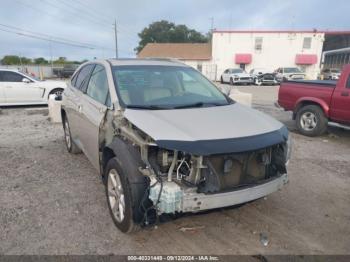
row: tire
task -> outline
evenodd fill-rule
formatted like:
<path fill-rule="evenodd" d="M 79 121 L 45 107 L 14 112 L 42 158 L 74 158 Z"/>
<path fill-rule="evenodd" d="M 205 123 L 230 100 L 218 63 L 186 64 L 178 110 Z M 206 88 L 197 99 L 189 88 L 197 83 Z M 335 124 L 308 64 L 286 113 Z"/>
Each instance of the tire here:
<path fill-rule="evenodd" d="M 234 85 L 233 78 L 231 76 L 230 81 L 230 85 Z"/>
<path fill-rule="evenodd" d="M 142 195 L 146 192 L 139 192 L 144 189 L 138 185 L 129 183 L 127 172 L 131 171 L 132 167 L 130 167 L 130 161 L 124 162 L 116 157 L 109 159 L 104 173 L 105 181 L 105 185 L 108 208 L 113 221 L 117 228 L 124 233 L 130 233 L 136 231 L 140 228 L 139 221 L 135 221 L 135 216 L 139 211 L 141 199 L 137 196 Z"/>
<path fill-rule="evenodd" d="M 304 135 L 312 137 L 321 135 L 325 133 L 327 129 L 328 120 L 325 116 L 322 109 L 319 106 L 315 105 L 307 105 L 302 107 L 298 110 L 298 111 L 296 115 L 296 121 L 297 127 L 300 133 Z"/>
<path fill-rule="evenodd" d="M 225 84 L 224 83 L 222 75 L 220 79 L 221 84 Z"/>
<path fill-rule="evenodd" d="M 71 135 L 70 128 L 68 120 L 66 116 L 64 116 L 63 119 L 63 125 L 65 140 L 66 145 L 68 153 L 76 154 L 81 153 L 81 152 L 80 148 L 76 145 L 72 139 Z"/>
<path fill-rule="evenodd" d="M 262 82 L 257 79 L 254 81 L 254 83 L 255 85 L 260 86 L 262 85 Z"/>
<path fill-rule="evenodd" d="M 64 90 L 63 88 L 56 88 L 52 90 L 50 91 L 52 92 L 50 92 L 48 97 L 53 94 L 56 94 L 54 95 L 58 96 L 62 97 L 62 94 Z"/>

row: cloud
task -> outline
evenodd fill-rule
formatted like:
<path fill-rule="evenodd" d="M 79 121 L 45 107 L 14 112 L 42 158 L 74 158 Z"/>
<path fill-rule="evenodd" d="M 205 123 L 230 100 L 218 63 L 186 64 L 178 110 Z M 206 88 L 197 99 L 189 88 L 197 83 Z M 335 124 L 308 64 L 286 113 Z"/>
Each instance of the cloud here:
<path fill-rule="evenodd" d="M 204 33 L 210 30 L 211 23 L 210 18 L 214 17 L 214 27 L 218 29 L 310 29 L 314 28 L 323 29 L 347 29 L 350 24 L 348 13 L 350 1 L 342 0 L 332 3 L 328 1 L 310 0 L 306 1 L 298 0 L 261 0 L 257 1 L 227 0 L 216 1 L 204 0 L 186 0 L 168 1 L 154 0 L 142 1 L 130 0 L 126 1 L 104 0 L 81 0 L 77 1 L 61 0 L 38 0 L 34 1 L 20 0 L 2 0 L 0 12 L 0 23 L 14 26 L 28 30 L 65 38 L 73 41 L 77 41 L 91 45 L 102 46 L 107 48 L 91 50 L 52 43 L 52 52 L 54 57 L 64 56 L 74 60 L 89 59 L 96 57 L 114 57 L 114 34 L 112 24 L 116 17 L 118 22 L 118 40 L 120 57 L 130 57 L 135 55 L 133 50 L 138 44 L 138 33 L 151 22 L 163 19 L 186 25 Z M 48 42 L 28 38 L 0 31 L 0 57 L 7 54 L 21 54 L 25 56 L 34 57 L 41 56 L 49 58 L 50 54 Z"/>

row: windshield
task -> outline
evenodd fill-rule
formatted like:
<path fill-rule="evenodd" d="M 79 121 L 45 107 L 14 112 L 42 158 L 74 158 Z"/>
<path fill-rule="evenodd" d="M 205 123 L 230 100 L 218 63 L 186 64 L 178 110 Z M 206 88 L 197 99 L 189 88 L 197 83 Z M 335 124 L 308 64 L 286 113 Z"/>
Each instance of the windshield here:
<path fill-rule="evenodd" d="M 340 73 L 340 70 L 338 69 L 332 69 L 331 72 L 334 73 Z"/>
<path fill-rule="evenodd" d="M 122 105 L 131 108 L 166 109 L 177 108 L 198 107 L 226 105 L 230 103 L 225 96 L 218 90 L 216 86 L 209 81 L 197 71 L 189 67 L 167 66 L 116 66 L 112 67 L 115 84 L 120 101 Z"/>
<path fill-rule="evenodd" d="M 232 69 L 231 72 L 234 73 L 244 73 L 244 70 L 242 69 Z"/>
<path fill-rule="evenodd" d="M 284 72 L 287 73 L 301 73 L 301 71 L 297 68 L 284 68 Z"/>

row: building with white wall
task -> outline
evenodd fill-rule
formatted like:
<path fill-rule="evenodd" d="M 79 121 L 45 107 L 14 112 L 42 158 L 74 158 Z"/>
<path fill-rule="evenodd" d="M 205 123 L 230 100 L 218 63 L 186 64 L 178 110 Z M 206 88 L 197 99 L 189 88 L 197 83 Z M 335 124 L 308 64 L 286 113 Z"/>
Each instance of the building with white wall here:
<path fill-rule="evenodd" d="M 297 67 L 304 71 L 309 79 L 316 79 L 322 67 L 332 66 L 339 68 L 344 64 L 350 62 L 350 55 L 343 53 L 331 56 L 330 59 L 322 59 L 322 52 L 342 48 L 346 48 L 350 47 L 350 31 L 320 31 L 316 30 L 302 31 L 274 31 L 270 30 L 238 31 L 213 30 L 212 43 L 149 43 L 139 52 L 138 57 L 153 57 L 176 58 L 193 67 L 200 71 L 211 80 L 219 80 L 223 71 L 229 68 L 235 68 L 242 67 L 248 72 L 254 68 L 264 68 L 273 71 L 280 67 Z M 327 64 L 322 62 L 332 60 Z"/>
<path fill-rule="evenodd" d="M 235 68 L 240 67 L 249 72 L 252 68 L 265 68 L 273 71 L 280 67 L 299 67 L 307 74 L 308 78 L 316 78 L 319 72 L 319 68 L 325 34 L 324 32 L 312 31 L 223 31 L 217 30 L 213 32 L 212 47 L 212 63 L 217 64 L 217 80 L 225 69 L 230 68 Z"/>

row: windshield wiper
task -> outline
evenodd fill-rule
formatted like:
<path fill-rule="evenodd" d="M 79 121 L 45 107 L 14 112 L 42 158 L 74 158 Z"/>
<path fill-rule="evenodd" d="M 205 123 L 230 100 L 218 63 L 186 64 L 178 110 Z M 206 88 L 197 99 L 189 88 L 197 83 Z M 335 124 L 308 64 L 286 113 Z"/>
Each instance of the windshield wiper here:
<path fill-rule="evenodd" d="M 228 103 L 226 104 L 211 102 L 198 102 L 194 103 L 185 105 L 176 106 L 172 108 L 176 109 L 191 108 L 202 107 L 207 106 L 205 105 L 214 106 L 221 106 L 228 105 Z"/>
<path fill-rule="evenodd" d="M 126 108 L 135 109 L 140 109 L 155 110 L 169 109 L 170 108 L 164 107 L 163 107 L 155 105 L 127 105 Z"/>

